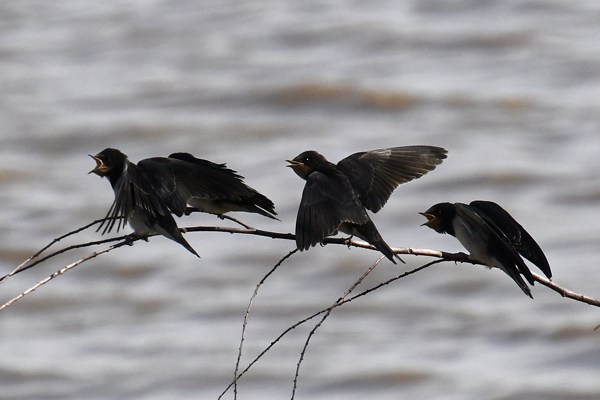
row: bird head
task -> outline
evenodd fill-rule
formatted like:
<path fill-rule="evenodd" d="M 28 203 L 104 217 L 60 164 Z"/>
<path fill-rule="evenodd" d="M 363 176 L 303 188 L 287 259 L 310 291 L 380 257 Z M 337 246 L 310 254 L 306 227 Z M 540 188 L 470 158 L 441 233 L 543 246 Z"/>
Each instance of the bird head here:
<path fill-rule="evenodd" d="M 300 154 L 291 160 L 285 160 L 289 163 L 287 166 L 293 169 L 295 173 L 303 179 L 307 179 L 310 174 L 316 170 L 322 165 L 327 162 L 324 156 L 315 151 L 306 151 Z"/>
<path fill-rule="evenodd" d="M 450 229 L 455 212 L 454 204 L 449 203 L 438 203 L 429 208 L 427 211 L 418 213 L 428 218 L 426 222 L 421 225 L 425 225 L 439 233 L 447 233 Z"/>
<path fill-rule="evenodd" d="M 101 177 L 116 175 L 122 173 L 127 156 L 118 150 L 112 148 L 108 148 L 95 155 L 88 155 L 96 161 L 96 167 L 88 173 L 94 173 Z"/>

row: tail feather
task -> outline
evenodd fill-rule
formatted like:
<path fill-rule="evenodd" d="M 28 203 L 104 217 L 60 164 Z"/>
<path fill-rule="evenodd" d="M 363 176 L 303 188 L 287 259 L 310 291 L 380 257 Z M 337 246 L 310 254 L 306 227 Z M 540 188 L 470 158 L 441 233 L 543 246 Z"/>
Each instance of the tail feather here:
<path fill-rule="evenodd" d="M 354 233 L 355 235 L 371 244 L 372 245 L 383 254 L 392 262 L 396 265 L 395 257 L 403 263 L 405 263 L 391 248 L 382 238 L 373 222 L 370 219 L 368 222 L 362 225 L 353 225 Z"/>
<path fill-rule="evenodd" d="M 180 233 L 180 237 L 177 241 L 176 239 L 175 241 L 180 244 L 184 247 L 190 252 L 199 258 L 201 257 L 198 254 L 189 243 L 185 240 L 181 234 Z"/>
<path fill-rule="evenodd" d="M 532 299 L 533 299 L 533 297 L 530 289 L 521 276 L 516 268 L 509 268 L 501 267 L 502 270 L 509 276 L 510 276 L 526 295 Z"/>
<path fill-rule="evenodd" d="M 272 207 L 268 208 L 256 203 L 246 202 L 239 205 L 244 208 L 247 212 L 260 214 L 261 215 L 275 220 L 279 220 L 275 215 L 277 214 Z"/>
<path fill-rule="evenodd" d="M 254 195 L 249 198 L 249 200 L 252 204 L 252 211 L 260 214 L 264 216 L 278 220 L 274 215 L 276 215 L 274 203 L 268 198 L 255 190 L 251 188 L 250 189 L 254 191 Z"/>
<path fill-rule="evenodd" d="M 169 213 L 168 215 L 159 217 L 155 226 L 156 231 L 162 235 L 178 243 L 184 247 L 190 252 L 199 258 L 200 257 L 190 244 L 186 241 L 177 225 L 172 216 Z"/>

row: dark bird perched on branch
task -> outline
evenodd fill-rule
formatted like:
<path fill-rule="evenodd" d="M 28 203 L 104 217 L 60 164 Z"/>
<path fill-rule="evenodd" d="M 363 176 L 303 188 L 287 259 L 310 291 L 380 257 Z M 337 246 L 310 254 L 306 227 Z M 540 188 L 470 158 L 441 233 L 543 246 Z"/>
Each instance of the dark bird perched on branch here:
<path fill-rule="evenodd" d="M 401 184 L 419 178 L 435 168 L 446 158 L 447 151 L 443 148 L 430 146 L 405 146 L 355 153 L 334 164 L 315 151 L 305 151 L 293 159 L 287 161 L 296 174 L 306 181 L 296 220 L 296 241 L 298 250 L 306 250 L 339 231 L 356 236 L 370 243 L 395 264 L 394 256 L 401 260 L 383 239 L 366 211 L 378 212 L 385 204 L 394 190 Z"/>
<path fill-rule="evenodd" d="M 472 201 L 469 205 L 461 203 L 437 203 L 422 214 L 429 220 L 423 224 L 440 233 L 447 233 L 456 237 L 469 252 L 469 258 L 482 263 L 490 267 L 496 267 L 501 269 L 513 279 L 526 295 L 533 298 L 530 290 L 520 274 L 524 276 L 530 284 L 534 285 L 534 279 L 531 272 L 524 262 L 520 255 L 531 261 L 550 279 L 552 275 L 548 262 L 541 248 L 523 227 L 505 210 L 493 201 Z"/>
<path fill-rule="evenodd" d="M 187 205 L 199 206 L 200 210 L 220 215 L 229 211 L 244 211 L 255 212 L 273 218 L 275 213 L 273 203 L 268 199 L 243 183 L 241 176 L 223 164 L 216 164 L 209 161 L 197 159 L 186 153 L 175 153 L 168 157 L 158 157 L 141 160 L 137 165 L 129 161 L 126 155 L 116 149 L 108 148 L 92 157 L 98 165 L 90 172 L 109 179 L 115 194 L 115 199 L 99 229 L 104 226 L 103 234 L 110 231 L 117 224 L 117 231 L 129 223 L 137 235 L 146 236 L 153 233 L 157 233 L 175 241 L 194 254 L 198 255 L 183 237 L 172 215 L 182 216 L 187 211 Z"/>

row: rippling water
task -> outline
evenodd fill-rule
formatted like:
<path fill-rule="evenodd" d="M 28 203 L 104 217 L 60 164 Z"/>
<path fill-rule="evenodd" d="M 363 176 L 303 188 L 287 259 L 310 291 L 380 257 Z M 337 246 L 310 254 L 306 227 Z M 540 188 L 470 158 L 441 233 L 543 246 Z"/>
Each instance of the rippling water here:
<path fill-rule="evenodd" d="M 440 168 L 424 178 L 399 188 L 374 220 L 390 245 L 460 251 L 457 241 L 422 227 L 419 212 L 440 201 L 495 200 L 522 222 L 546 251 L 556 282 L 578 292 L 599 296 L 600 148 L 600 6 L 594 1 L 456 1 L 358 2 L 218 1 L 54 2 L 6 0 L 0 3 L 0 202 L 0 267 L 5 273 L 58 235 L 105 215 L 113 197 L 108 182 L 86 174 L 94 165 L 87 155 L 109 146 L 122 149 L 133 161 L 180 150 L 229 165 L 275 202 L 282 222 L 244 214 L 241 219 L 259 228 L 291 232 L 303 182 L 286 168 L 284 160 L 312 147 L 334 161 L 359 150 L 406 144 L 435 144 L 449 148 L 450 156 Z M 53 281 L 0 314 L 2 399 L 113 399 L 216 398 L 232 379 L 245 307 L 259 279 L 294 246 L 290 242 L 214 233 L 191 233 L 186 236 L 202 257 L 199 261 L 175 243 L 158 237 L 101 256 Z M 451 399 L 596 399 L 600 397 L 599 312 L 536 285 L 532 302 L 500 271 L 445 263 L 399 281 L 335 311 L 313 338 L 301 369 L 297 398 L 323 399 L 406 398 Z M 288 326 L 333 302 L 373 263 L 374 252 L 326 245 L 292 257 L 263 285 L 250 317 L 242 362 L 244 366 Z M 238 399 L 290 398 L 295 367 L 311 323 L 286 337 L 240 381 Z M 3 302 L 62 266 L 87 254 L 85 249 L 52 260 L 1 285 Z M 381 264 L 363 285 L 369 287 L 427 260 L 407 256 L 408 265 Z M 191 216 L 181 226 L 226 224 L 212 216 Z M 68 243 L 98 239 L 98 233 L 85 232 Z"/>

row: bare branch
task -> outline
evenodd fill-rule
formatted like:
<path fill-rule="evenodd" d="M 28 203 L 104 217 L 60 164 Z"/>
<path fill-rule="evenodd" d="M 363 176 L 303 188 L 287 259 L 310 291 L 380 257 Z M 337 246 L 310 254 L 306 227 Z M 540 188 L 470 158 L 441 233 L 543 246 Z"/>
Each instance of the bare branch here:
<path fill-rule="evenodd" d="M 55 256 L 66 252 L 74 249 L 92 246 L 106 243 L 113 242 L 126 239 L 131 243 L 138 239 L 133 239 L 130 235 L 127 235 L 118 237 L 106 239 L 69 246 L 62 249 L 54 252 L 44 257 L 37 259 L 36 261 L 6 275 L 0 279 L 0 283 L 8 278 L 33 267 Z"/>
<path fill-rule="evenodd" d="M 258 294 L 259 289 L 264 283 L 269 276 L 286 260 L 299 250 L 294 249 L 278 261 L 270 271 L 260 280 L 255 289 L 249 301 L 244 317 L 242 327 L 242 332 L 238 352 L 234 373 L 233 388 L 234 386 L 234 399 L 237 399 L 237 378 L 240 364 L 247 325 L 248 320 L 251 308 L 254 300 Z"/>
<path fill-rule="evenodd" d="M 26 270 L 57 255 L 73 249 L 96 245 L 114 241 L 124 240 L 128 244 L 132 244 L 140 238 L 133 235 L 123 236 L 69 246 L 46 256 L 30 264 L 26 263 L 36 258 L 55 243 L 66 237 L 79 232 L 99 222 L 95 221 L 55 239 L 48 245 L 27 260 L 10 273 L 0 279 L 0 283 L 9 277 Z M 242 234 L 267 237 L 284 240 L 295 240 L 295 235 L 288 233 L 274 232 L 251 228 L 240 228 L 209 226 L 182 227 L 182 232 L 218 232 L 234 234 Z M 427 249 L 405 248 L 393 248 L 394 252 L 398 254 L 433 257 L 443 261 L 451 261 L 463 263 L 480 264 L 477 262 L 469 259 L 465 253 L 450 253 Z M 577 293 L 563 287 L 537 274 L 533 274 L 535 280 L 564 297 L 600 307 L 600 299 L 595 298 Z M 326 238 L 322 243 L 327 244 L 334 244 L 367 249 L 379 251 L 372 246 L 365 242 L 340 238 Z M 121 241 L 116 247 L 121 247 Z"/>
<path fill-rule="evenodd" d="M 84 262 L 96 257 L 102 254 L 124 245 L 129 244 L 128 239 L 110 246 L 102 250 L 96 251 L 85 257 L 62 268 L 51 275 L 40 281 L 33 286 L 18 295 L 0 306 L 0 311 L 8 307 L 53 279 L 63 274 L 76 267 Z"/>
<path fill-rule="evenodd" d="M 542 276 L 535 273 L 532 273 L 534 280 L 551 289 L 558 293 L 563 297 L 569 298 L 574 300 L 594 306 L 600 307 L 600 299 L 595 298 L 583 295 L 562 287 L 550 280 Z"/>
<path fill-rule="evenodd" d="M 22 271 L 22 267 L 33 259 L 37 257 L 46 250 L 61 240 L 76 233 L 78 233 L 96 224 L 101 222 L 103 220 L 97 220 L 90 223 L 65 234 L 54 239 L 48 244 L 36 253 L 31 256 L 18 265 L 14 270 L 0 278 L 0 283 L 12 276 Z"/>
<path fill-rule="evenodd" d="M 322 314 L 326 313 L 330 310 L 331 306 L 330 306 L 315 313 L 297 322 L 286 329 L 277 337 L 243 369 L 237 377 L 237 381 L 246 373 L 269 351 L 290 332 L 298 327 Z M 443 259 L 437 259 L 412 270 L 405 272 L 364 291 L 357 294 L 338 303 L 334 308 L 353 301 L 395 281 L 416 273 L 433 265 L 446 261 Z M 218 400 L 222 399 L 224 396 L 234 384 L 232 381 L 223 391 L 219 396 Z"/>
<path fill-rule="evenodd" d="M 252 227 L 235 218 L 225 214 L 215 214 L 215 216 L 222 220 L 226 219 L 238 224 L 242 226 L 247 229 L 252 229 Z M 197 212 L 200 213 L 206 213 L 201 210 L 201 209 L 194 207 L 186 207 L 184 214 L 187 216 Z"/>
<path fill-rule="evenodd" d="M 360 285 L 363 281 L 382 260 L 385 256 L 380 256 L 371 266 L 344 294 L 344 295 L 334 302 L 331 306 L 326 309 L 322 318 L 317 323 L 309 333 L 301 352 L 297 365 L 294 377 L 292 393 L 291 399 L 293 400 L 295 396 L 299 374 L 301 364 L 303 360 L 311 339 L 319 328 L 328 317 L 334 309 L 344 302 L 344 301 L 353 291 L 356 287 Z"/>
<path fill-rule="evenodd" d="M 274 346 L 286 335 L 297 327 L 319 316 L 323 315 L 310 332 L 301 351 L 295 372 L 292 395 L 293 400 L 296 392 L 300 368 L 311 339 L 319 328 L 335 308 L 364 296 L 384 286 L 436 264 L 448 261 L 458 263 L 481 264 L 470 259 L 468 255 L 463 253 L 450 253 L 436 250 L 412 248 L 393 248 L 394 253 L 408 255 L 432 257 L 436 259 L 421 266 L 380 283 L 353 296 L 348 297 L 365 278 L 381 261 L 381 257 L 361 276 L 345 294 L 328 307 L 301 320 L 289 327 L 276 338 L 240 372 L 241 359 L 247 326 L 251 308 L 260 288 L 271 274 L 286 260 L 298 250 L 293 250 L 281 259 L 261 280 L 257 285 L 249 301 L 244 317 L 241 336 L 235 368 L 233 380 L 219 396 L 220 400 L 230 388 L 234 387 L 234 398 L 237 398 L 237 384 L 239 379 Z M 97 220 L 56 238 L 46 246 L 19 265 L 10 273 L 0 278 L 0 283 L 8 278 L 35 266 L 55 256 L 74 249 L 118 241 L 119 242 L 89 255 L 62 268 L 0 306 L 0 311 L 10 306 L 24 297 L 55 278 L 91 259 L 127 244 L 131 245 L 142 237 L 131 235 L 117 237 L 68 246 L 42 257 L 41 254 L 66 237 L 73 235 L 101 222 L 103 220 Z M 242 228 L 211 226 L 198 226 L 181 228 L 181 232 L 217 232 L 268 237 L 274 239 L 295 241 L 295 234 L 269 231 L 253 228 L 233 218 L 228 218 L 242 226 Z M 542 276 L 534 273 L 534 280 L 565 297 L 594 306 L 600 307 L 599 299 L 577 293 L 565 288 Z M 368 243 L 344 238 L 326 238 L 322 244 L 334 244 L 379 251 Z"/>

